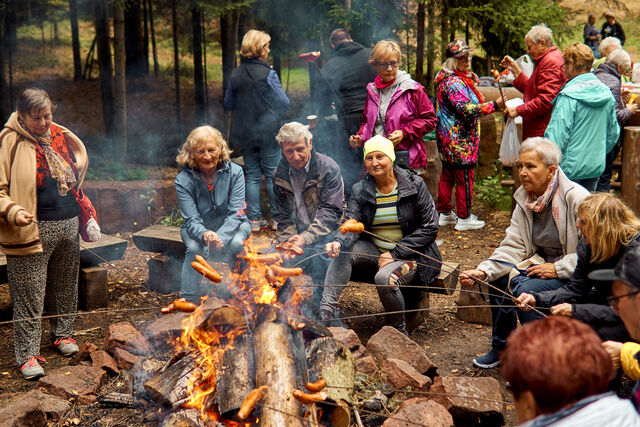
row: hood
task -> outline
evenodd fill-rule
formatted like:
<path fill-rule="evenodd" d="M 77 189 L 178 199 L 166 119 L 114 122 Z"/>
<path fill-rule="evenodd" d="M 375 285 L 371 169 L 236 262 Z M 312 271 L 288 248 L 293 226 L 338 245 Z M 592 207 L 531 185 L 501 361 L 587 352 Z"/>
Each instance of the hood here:
<path fill-rule="evenodd" d="M 405 71 L 399 70 L 395 81 L 391 87 L 399 87 L 403 91 L 413 88 L 415 83 L 409 74 Z"/>
<path fill-rule="evenodd" d="M 597 107 L 602 106 L 610 102 L 614 102 L 613 96 L 609 88 L 605 85 L 592 73 L 584 73 L 575 77 L 566 83 L 560 94 L 576 100 L 592 107 Z"/>
<path fill-rule="evenodd" d="M 13 112 L 5 125 L 5 128 L 8 128 L 16 132 L 20 135 L 32 141 L 36 142 L 26 129 L 23 128 L 19 121 L 17 112 Z"/>
<path fill-rule="evenodd" d="M 594 74 L 598 75 L 601 74 L 609 74 L 614 76 L 619 79 L 622 77 L 615 67 L 610 64 L 606 63 L 603 63 L 595 69 Z"/>
<path fill-rule="evenodd" d="M 336 48 L 334 49 L 333 56 L 349 56 L 365 48 L 365 47 L 357 43 L 353 42 L 346 42 L 341 44 Z"/>

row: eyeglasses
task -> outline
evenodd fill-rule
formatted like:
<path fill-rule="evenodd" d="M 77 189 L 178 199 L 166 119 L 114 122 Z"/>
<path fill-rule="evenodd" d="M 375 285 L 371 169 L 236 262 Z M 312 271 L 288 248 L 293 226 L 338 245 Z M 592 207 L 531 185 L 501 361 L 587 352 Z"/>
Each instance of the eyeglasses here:
<path fill-rule="evenodd" d="M 395 61 L 393 62 L 383 62 L 385 63 L 378 62 L 374 63 L 375 66 L 384 69 L 388 69 L 386 68 L 390 67 L 394 69 L 398 67 L 399 66 L 399 62 Z"/>
<path fill-rule="evenodd" d="M 615 312 L 617 312 L 617 309 L 618 301 L 623 298 L 635 295 L 639 293 L 640 293 L 640 290 L 636 290 L 622 295 L 617 296 L 613 296 L 607 297 L 607 301 L 609 305 L 613 310 Z"/>

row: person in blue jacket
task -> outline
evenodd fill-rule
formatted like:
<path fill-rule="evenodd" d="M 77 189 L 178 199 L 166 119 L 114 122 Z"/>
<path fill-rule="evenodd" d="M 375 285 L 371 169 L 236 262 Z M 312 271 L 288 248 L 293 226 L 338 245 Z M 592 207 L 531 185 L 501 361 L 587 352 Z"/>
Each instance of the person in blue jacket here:
<path fill-rule="evenodd" d="M 191 302 L 198 303 L 202 293 L 200 287 L 202 276 L 191 267 L 191 263 L 197 254 L 216 261 L 232 262 L 237 254 L 243 249 L 244 241 L 251 233 L 251 226 L 244 212 L 245 186 L 242 168 L 230 161 L 230 150 L 220 131 L 210 126 L 201 126 L 191 132 L 176 159 L 179 165 L 183 168 L 176 177 L 175 184 L 179 207 L 183 220 L 181 227 L 181 237 L 186 246 L 186 252 L 182 270 L 182 279 L 180 295 Z"/>
<path fill-rule="evenodd" d="M 595 191 L 598 180 L 605 168 L 606 155 L 616 145 L 620 132 L 615 109 L 616 102 L 610 90 L 590 71 L 594 60 L 593 52 L 585 44 L 574 43 L 563 50 L 567 82 L 553 102 L 554 106 L 551 119 L 545 132 L 544 136 L 557 144 L 562 152 L 561 168 L 569 179 L 581 185 L 591 192 Z"/>

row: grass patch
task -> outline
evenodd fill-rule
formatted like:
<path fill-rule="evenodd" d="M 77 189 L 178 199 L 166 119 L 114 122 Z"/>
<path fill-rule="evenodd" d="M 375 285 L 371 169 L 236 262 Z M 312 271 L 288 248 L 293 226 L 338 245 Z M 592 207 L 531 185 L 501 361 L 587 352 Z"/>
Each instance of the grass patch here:
<path fill-rule="evenodd" d="M 91 166 L 87 172 L 86 179 L 91 180 L 120 181 L 124 181 L 145 180 L 149 178 L 149 171 L 141 167 L 127 167 L 124 163 L 110 160 L 103 160 L 99 157 L 97 157 L 91 162 Z"/>

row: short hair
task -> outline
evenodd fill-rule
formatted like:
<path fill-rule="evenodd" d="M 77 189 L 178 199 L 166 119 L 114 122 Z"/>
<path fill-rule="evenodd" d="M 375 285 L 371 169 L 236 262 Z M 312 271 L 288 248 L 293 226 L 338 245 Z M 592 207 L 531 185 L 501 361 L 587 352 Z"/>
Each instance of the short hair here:
<path fill-rule="evenodd" d="M 551 47 L 554 43 L 553 38 L 553 33 L 551 29 L 544 24 L 540 24 L 532 27 L 529 31 L 525 36 L 525 40 L 528 39 L 532 42 L 537 44 L 542 41 L 546 42 L 547 47 Z"/>
<path fill-rule="evenodd" d="M 50 107 L 53 113 L 57 107 L 52 102 L 48 94 L 45 90 L 37 88 L 28 88 L 23 91 L 18 100 L 17 105 L 17 111 L 19 115 L 29 114 L 33 112 L 37 112 L 42 110 L 47 107 Z"/>
<path fill-rule="evenodd" d="M 442 63 L 441 68 L 447 71 L 452 71 L 458 68 L 458 66 L 460 59 L 461 58 L 451 57 L 449 58 L 448 58 Z"/>
<path fill-rule="evenodd" d="M 559 166 L 562 158 L 562 153 L 558 145 L 549 139 L 542 137 L 531 137 L 523 141 L 520 147 L 520 153 L 531 151 L 535 151 L 538 155 L 540 159 L 546 167 L 553 166 Z"/>
<path fill-rule="evenodd" d="M 195 156 L 196 151 L 199 146 L 206 142 L 213 141 L 218 143 L 221 151 L 219 161 L 227 161 L 230 157 L 231 151 L 221 132 L 211 126 L 205 125 L 193 129 L 187 138 L 176 158 L 177 163 L 181 166 L 190 168 L 192 169 L 197 167 Z"/>
<path fill-rule="evenodd" d="M 401 49 L 399 45 L 395 41 L 389 40 L 382 40 L 376 44 L 372 50 L 371 54 L 370 63 L 375 64 L 381 58 L 389 53 L 395 54 L 399 64 L 401 61 Z"/>
<path fill-rule="evenodd" d="M 531 392 L 541 412 L 547 414 L 555 412 L 586 397 L 606 392 L 613 368 L 610 358 L 602 346 L 600 339 L 590 326 L 577 320 L 561 316 L 550 316 L 543 319 L 530 322 L 517 329 L 508 337 L 506 348 L 501 355 L 502 373 L 516 399 L 525 391 Z"/>
<path fill-rule="evenodd" d="M 331 32 L 329 39 L 330 43 L 336 46 L 344 42 L 351 41 L 351 37 L 350 35 L 345 29 L 341 28 L 337 28 Z"/>
<path fill-rule="evenodd" d="M 592 14 L 589 14 L 588 16 L 588 20 L 594 19 L 595 21 L 596 17 L 596 16 Z"/>
<path fill-rule="evenodd" d="M 308 146 L 312 139 L 312 135 L 305 125 L 295 121 L 287 123 L 281 127 L 276 137 L 277 142 L 281 147 L 285 144 L 298 142 L 302 138 L 304 137 L 306 145 Z"/>
<path fill-rule="evenodd" d="M 613 11 L 611 10 L 609 10 L 603 14 L 605 18 L 615 18 L 615 15 Z"/>
<path fill-rule="evenodd" d="M 598 263 L 604 262 L 614 256 L 623 246 L 627 246 L 635 237 L 640 230 L 640 218 L 621 200 L 612 194 L 606 193 L 597 193 L 587 197 L 579 204 L 577 215 L 580 220 L 586 238 L 591 248 L 591 263 Z"/>
<path fill-rule="evenodd" d="M 606 57 L 606 63 L 611 64 L 617 66 L 622 66 L 628 68 L 630 67 L 632 62 L 629 54 L 623 49 L 616 49 L 610 53 Z"/>
<path fill-rule="evenodd" d="M 242 39 L 241 48 L 241 56 L 245 58 L 258 58 L 262 57 L 266 47 L 270 43 L 271 37 L 266 32 L 252 29 L 247 32 Z"/>
<path fill-rule="evenodd" d="M 621 41 L 616 37 L 607 37 L 601 41 L 598 47 L 598 51 L 601 57 L 606 57 L 612 50 L 619 49 L 622 47 Z"/>
<path fill-rule="evenodd" d="M 562 53 L 565 63 L 571 63 L 575 70 L 582 72 L 588 72 L 591 70 L 594 60 L 594 55 L 592 49 L 582 43 L 575 42 L 564 49 Z"/>

